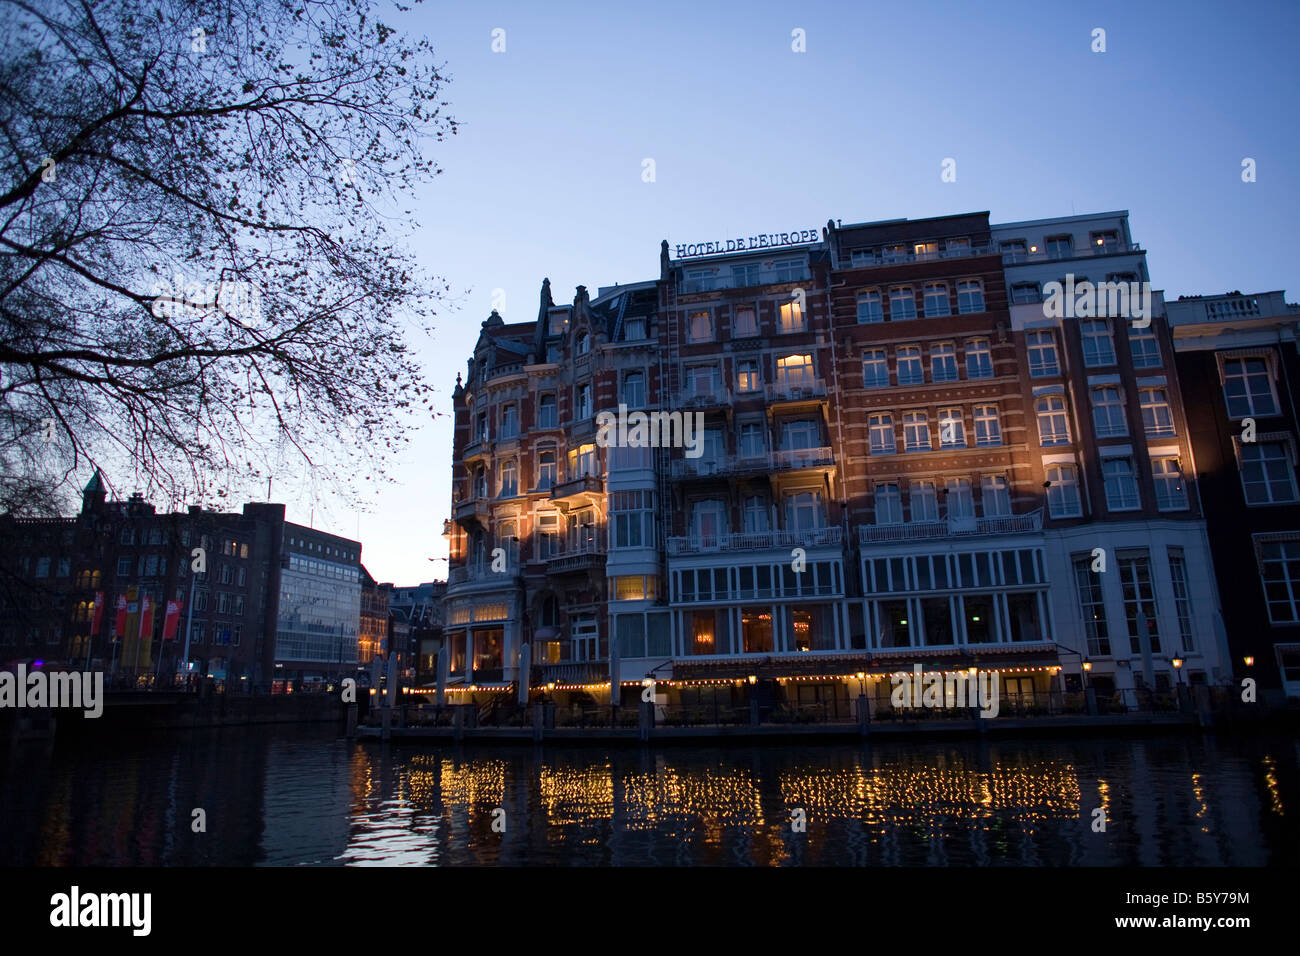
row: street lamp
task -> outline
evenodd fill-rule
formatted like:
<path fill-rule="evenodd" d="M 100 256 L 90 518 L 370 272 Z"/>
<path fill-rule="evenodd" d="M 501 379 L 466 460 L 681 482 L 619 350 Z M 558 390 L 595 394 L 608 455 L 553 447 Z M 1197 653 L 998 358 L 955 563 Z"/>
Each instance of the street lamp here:
<path fill-rule="evenodd" d="M 1244 662 L 1246 667 L 1254 667 L 1255 658 L 1249 655 L 1244 657 Z"/>

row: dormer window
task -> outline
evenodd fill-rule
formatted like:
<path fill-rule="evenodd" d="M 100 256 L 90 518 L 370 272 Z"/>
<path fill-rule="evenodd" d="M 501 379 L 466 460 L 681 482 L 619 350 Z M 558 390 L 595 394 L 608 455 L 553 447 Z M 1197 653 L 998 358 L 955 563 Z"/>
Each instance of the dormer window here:
<path fill-rule="evenodd" d="M 576 341 L 576 355 L 584 355 L 590 353 L 590 338 L 586 331 L 578 334 Z"/>

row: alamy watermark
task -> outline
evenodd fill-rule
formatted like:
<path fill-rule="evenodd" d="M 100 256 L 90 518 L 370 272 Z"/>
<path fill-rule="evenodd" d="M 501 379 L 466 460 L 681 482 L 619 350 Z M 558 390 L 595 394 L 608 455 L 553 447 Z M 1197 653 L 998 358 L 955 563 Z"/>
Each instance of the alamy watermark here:
<path fill-rule="evenodd" d="M 25 664 L 19 663 L 16 672 L 0 671 L 0 708 L 52 708 L 83 709 L 85 718 L 97 718 L 102 715 L 104 699 L 104 676 L 102 670 L 91 673 L 77 671 L 47 672 L 38 668 L 28 673 Z"/>
<path fill-rule="evenodd" d="M 155 317 L 176 319 L 198 317 L 217 311 L 232 318 L 245 319 L 260 319 L 262 315 L 262 293 L 254 285 L 245 281 L 227 281 L 203 283 L 196 281 L 187 282 L 185 275 L 177 274 L 170 283 L 164 281 L 155 283 L 150 293 L 153 297 L 151 312 Z"/>
<path fill-rule="evenodd" d="M 996 718 L 1000 708 L 1000 675 L 995 671 L 971 672 L 966 671 L 944 672 L 934 671 L 924 672 L 921 664 L 914 664 L 912 674 L 904 672 L 891 675 L 892 684 L 891 703 L 895 708 L 924 708 L 979 707 L 981 718 Z"/>
<path fill-rule="evenodd" d="M 1133 328 L 1146 328 L 1151 324 L 1152 310 L 1152 290 L 1149 282 L 1131 282 L 1111 281 L 1095 284 L 1087 280 L 1076 282 L 1072 273 L 1066 273 L 1065 282 L 1053 281 L 1044 284 L 1043 315 L 1048 318 L 1130 318 Z"/>
<path fill-rule="evenodd" d="M 657 412 L 628 411 L 627 405 L 619 404 L 617 413 L 602 411 L 596 415 L 597 430 L 596 444 L 601 447 L 661 448 L 680 447 L 685 449 L 685 458 L 698 459 L 703 455 L 704 412 Z"/>

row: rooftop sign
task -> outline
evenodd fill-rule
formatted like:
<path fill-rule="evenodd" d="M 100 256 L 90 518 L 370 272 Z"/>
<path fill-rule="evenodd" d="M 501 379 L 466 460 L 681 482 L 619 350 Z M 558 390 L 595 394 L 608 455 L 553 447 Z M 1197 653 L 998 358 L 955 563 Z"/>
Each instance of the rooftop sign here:
<path fill-rule="evenodd" d="M 752 251 L 812 243 L 819 240 L 819 232 L 815 229 L 782 233 L 762 234 L 753 236 L 688 244 L 677 244 L 675 248 L 676 258 L 680 259 L 720 254 Z"/>

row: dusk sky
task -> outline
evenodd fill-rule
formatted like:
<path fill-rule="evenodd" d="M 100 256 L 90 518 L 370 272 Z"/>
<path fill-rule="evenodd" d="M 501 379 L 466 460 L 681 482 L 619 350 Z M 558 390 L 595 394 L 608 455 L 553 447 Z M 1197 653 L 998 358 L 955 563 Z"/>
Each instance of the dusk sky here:
<path fill-rule="evenodd" d="M 1287 289 L 1291 300 L 1300 295 L 1293 230 L 1300 219 L 1295 163 L 1300 151 L 1296 122 L 1300 4 L 1100 3 L 1066 9 L 1043 3 L 749 4 L 658 3 L 625 5 L 426 3 L 387 22 L 430 39 L 446 67 L 445 98 L 462 129 L 432 152 L 444 170 L 421 194 L 415 251 L 454 291 L 438 310 L 434 337 L 419 344 L 443 417 L 420 430 L 391 472 L 397 478 L 361 516 L 326 502 L 315 502 L 314 525 L 363 540 L 363 562 L 377 579 L 405 585 L 447 576 L 442 523 L 450 507 L 451 391 L 498 296 L 507 323 L 535 319 L 542 278 L 550 277 L 556 302 L 571 302 L 575 289 L 657 278 L 659 243 L 817 228 L 833 217 L 851 222 L 988 210 L 992 223 L 1128 209 L 1133 238 L 1146 249 L 1153 284 L 1167 295 Z M 289 502 L 289 519 L 308 522 L 310 502 Z M 940 181 L 943 159 L 956 160 L 957 182 Z M 1254 158 L 1258 181 L 1243 184 L 1241 163 Z M 1092 53 L 1093 29 L 1105 29 L 1105 53 Z M 493 53 L 493 30 L 505 30 L 505 52 Z M 794 30 L 804 30 L 806 53 L 791 50 Z M 644 159 L 654 159 L 655 182 L 642 181 Z"/>

